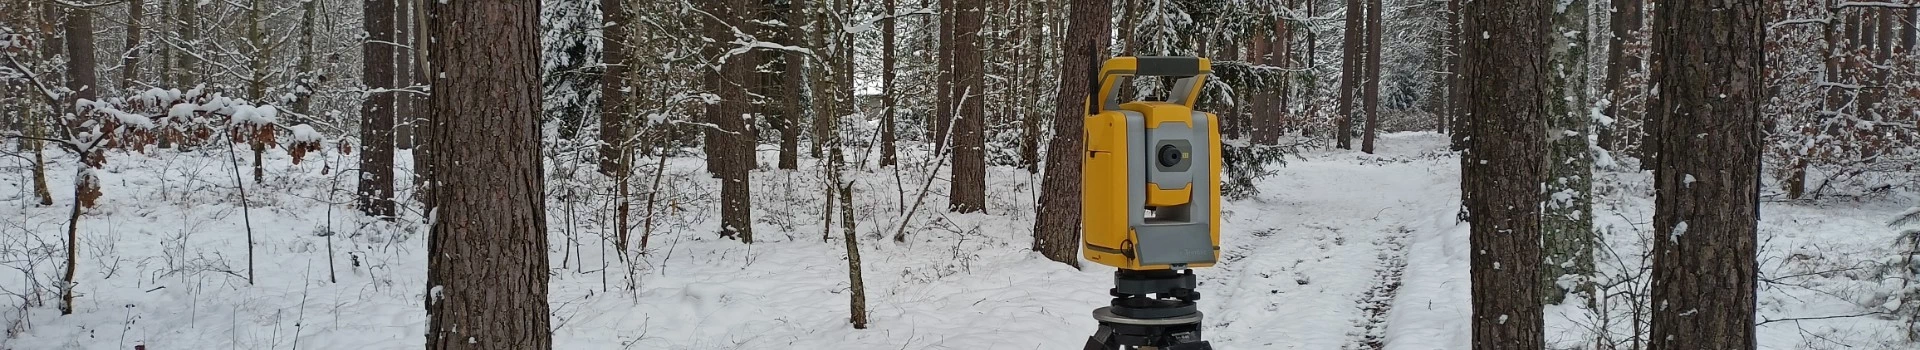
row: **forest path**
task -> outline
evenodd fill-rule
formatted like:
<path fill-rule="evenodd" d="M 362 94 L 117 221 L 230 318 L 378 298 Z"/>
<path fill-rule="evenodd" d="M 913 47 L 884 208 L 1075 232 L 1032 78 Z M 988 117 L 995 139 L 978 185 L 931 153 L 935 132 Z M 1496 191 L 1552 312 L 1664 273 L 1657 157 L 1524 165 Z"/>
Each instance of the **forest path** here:
<path fill-rule="evenodd" d="M 1386 135 L 1377 154 L 1370 155 L 1352 151 L 1309 151 L 1260 183 L 1262 193 L 1258 198 L 1234 202 L 1224 216 L 1223 263 L 1216 269 L 1201 269 L 1202 307 L 1211 326 L 1206 336 L 1216 344 L 1265 349 L 1341 349 L 1382 337 L 1394 288 L 1380 288 L 1397 283 L 1405 262 L 1407 237 L 1427 231 L 1445 230 L 1458 208 L 1458 164 L 1445 149 L 1445 135 L 1421 133 Z"/>

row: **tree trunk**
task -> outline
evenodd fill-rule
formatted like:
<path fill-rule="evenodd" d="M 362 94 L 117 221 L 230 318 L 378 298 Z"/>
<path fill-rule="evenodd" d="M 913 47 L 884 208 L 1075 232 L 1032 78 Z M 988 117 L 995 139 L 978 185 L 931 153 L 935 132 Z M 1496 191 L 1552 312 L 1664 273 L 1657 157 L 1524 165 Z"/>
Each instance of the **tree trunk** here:
<path fill-rule="evenodd" d="M 1314 120 L 1320 117 L 1320 109 L 1324 103 L 1319 94 L 1321 84 L 1316 73 L 1315 78 L 1306 80 L 1306 86 L 1302 87 L 1303 94 L 1302 98 L 1305 111 L 1302 119 Z M 1318 32 L 1310 27 L 1306 29 L 1305 65 L 1309 71 L 1317 71 L 1317 62 Z M 1306 0 L 1306 13 L 1310 18 L 1318 15 L 1317 3 L 1321 0 Z M 1300 127 L 1303 136 L 1313 136 L 1313 130 L 1306 126 L 1311 124 L 1304 124 Z"/>
<path fill-rule="evenodd" d="M 34 194 L 40 206 L 50 206 L 54 204 L 48 184 L 45 150 L 45 142 L 36 138 L 45 138 L 49 120 L 40 116 L 44 109 L 23 104 L 24 116 L 27 120 L 27 135 L 37 139 L 22 139 L 18 141 L 28 146 L 33 154 L 33 161 L 31 173 Z"/>
<path fill-rule="evenodd" d="M 1273 116 L 1269 112 L 1269 106 L 1272 102 L 1270 97 L 1275 91 L 1263 87 L 1259 89 L 1252 89 L 1240 97 L 1245 101 L 1246 109 L 1250 115 L 1250 132 L 1253 136 L 1248 138 L 1257 144 L 1265 145 L 1272 127 Z M 1267 34 L 1256 32 L 1247 39 L 1246 62 L 1251 65 L 1264 66 L 1272 64 L 1268 59 L 1269 47 L 1272 41 L 1267 38 Z"/>
<path fill-rule="evenodd" d="M 626 173 L 627 169 L 619 169 L 627 149 L 625 125 L 631 110 L 628 99 L 632 93 L 625 79 L 629 63 L 630 40 L 629 36 L 631 25 L 628 12 L 624 7 L 624 0 L 599 0 L 603 18 L 602 60 L 605 66 L 601 76 L 600 121 L 599 172 L 610 176 L 619 176 Z"/>
<path fill-rule="evenodd" d="M 793 170 L 798 169 L 799 137 L 806 120 L 807 111 L 805 107 L 807 90 L 806 56 L 798 52 L 786 51 L 784 55 L 784 69 L 782 69 L 785 110 L 779 121 L 781 138 L 778 169 Z M 812 46 L 805 41 L 808 30 L 804 27 L 808 18 L 807 0 L 790 1 L 788 7 L 782 11 L 782 22 L 787 24 L 783 39 L 797 43 L 795 46 Z"/>
<path fill-rule="evenodd" d="M 417 90 L 412 87 L 423 82 L 414 80 L 415 53 L 411 48 L 424 44 L 414 40 L 416 30 L 413 19 L 417 0 L 394 0 L 396 9 L 394 33 L 393 38 L 398 45 L 394 48 L 395 86 L 402 89 Z M 413 116 L 426 108 L 419 94 L 411 92 L 396 92 L 394 98 L 394 146 L 396 150 L 408 150 L 414 147 L 414 125 L 416 121 Z"/>
<path fill-rule="evenodd" d="M 757 62 L 751 55 L 740 55 L 725 62 L 709 89 L 718 93 L 721 103 L 708 105 L 709 110 L 718 110 L 708 114 L 719 130 L 707 130 L 715 153 L 708 156 L 715 162 L 713 170 L 721 182 L 721 227 L 719 233 L 722 237 L 740 240 L 745 243 L 752 243 L 750 191 L 750 174 L 756 163 L 754 152 L 755 137 L 750 128 L 753 122 L 747 119 L 753 108 L 748 92 Z M 752 33 L 756 28 L 749 16 L 758 6 L 758 0 L 714 0 L 708 10 L 728 22 L 707 21 L 709 37 L 717 39 L 708 46 L 716 51 L 730 49 L 731 27 L 745 33 Z"/>
<path fill-rule="evenodd" d="M 1280 80 L 1280 86 L 1275 93 L 1279 101 L 1277 105 L 1271 105 L 1268 110 L 1270 124 L 1263 145 L 1277 145 L 1281 137 L 1287 133 L 1295 115 L 1291 110 L 1294 78 L 1287 77 Z M 1269 65 L 1277 65 L 1291 70 L 1296 68 L 1293 49 L 1294 35 L 1294 30 L 1287 20 L 1281 19 L 1274 22 L 1275 33 L 1270 39 L 1268 51 L 1270 55 L 1267 59 Z M 1293 0 L 1288 0 L 1287 9 L 1293 9 L 1298 5 Z M 1269 101 L 1274 98 L 1269 96 Z"/>
<path fill-rule="evenodd" d="M 360 172 L 357 198 L 360 209 L 369 216 L 390 217 L 396 213 L 393 199 L 394 181 L 394 154 L 393 139 L 395 92 L 379 90 L 396 88 L 394 35 L 396 4 L 395 0 L 367 0 L 363 12 L 367 41 L 363 46 L 363 83 L 369 91 L 361 105 L 360 115 L 361 119 Z"/>
<path fill-rule="evenodd" d="M 67 97 L 64 108 L 71 109 L 75 100 L 82 99 L 97 100 L 99 87 L 96 70 L 97 64 L 95 53 L 95 43 L 93 19 L 94 15 L 91 9 L 73 9 L 67 11 L 64 27 L 65 34 L 64 38 L 68 62 L 68 79 L 66 87 L 74 92 Z"/>
<path fill-rule="evenodd" d="M 434 208 L 431 182 L 434 164 L 431 159 L 433 148 L 427 146 L 434 139 L 426 136 L 434 133 L 431 129 L 435 122 L 435 109 L 428 104 L 434 80 L 428 79 L 428 73 L 434 69 L 431 56 L 430 16 L 427 3 L 432 0 L 409 0 L 416 9 L 412 19 L 419 29 L 414 31 L 412 41 L 414 43 L 412 79 L 413 84 L 426 86 L 429 96 L 413 96 L 417 106 L 408 117 L 413 130 L 411 139 L 415 146 L 412 155 L 414 167 L 414 196 L 422 202 L 422 212 L 429 212 Z"/>
<path fill-rule="evenodd" d="M 1892 111 L 1883 111 L 1879 108 L 1889 97 L 1891 69 L 1881 67 L 1893 67 L 1894 38 L 1899 35 L 1895 33 L 1894 24 L 1897 15 L 1892 8 L 1875 9 L 1878 28 L 1874 44 L 1876 65 L 1871 76 L 1873 80 L 1873 84 L 1882 88 L 1868 90 L 1871 97 L 1870 102 L 1862 104 L 1869 110 L 1859 115 L 1866 117 L 1880 118 L 1895 116 Z"/>
<path fill-rule="evenodd" d="M 1538 281 L 1541 262 L 1540 225 L 1541 182 L 1546 174 L 1545 142 L 1549 75 L 1547 58 L 1549 3 L 1535 0 L 1475 0 L 1463 4 L 1463 33 L 1475 33 L 1465 40 L 1464 83 L 1464 117 L 1474 119 L 1468 147 L 1462 158 L 1462 187 L 1470 222 L 1471 266 L 1473 349 L 1543 349 L 1543 315 Z"/>
<path fill-rule="evenodd" d="M 1360 45 L 1364 39 L 1361 23 L 1365 14 L 1361 0 L 1347 0 L 1343 46 L 1343 62 L 1341 72 L 1341 77 L 1338 124 L 1335 140 L 1337 148 L 1352 150 L 1353 123 L 1355 90 L 1359 88 L 1356 81 L 1359 76 L 1361 50 Z"/>
<path fill-rule="evenodd" d="M 1042 127 L 1043 115 L 1037 111 L 1042 107 L 1037 99 L 1046 85 L 1043 78 L 1046 67 L 1044 61 L 1050 54 L 1044 42 L 1049 33 L 1043 23 L 1048 17 L 1045 9 L 1049 3 L 1039 1 L 1029 2 L 1026 14 L 1018 23 L 1022 23 L 1025 43 L 1021 52 L 1026 53 L 1021 61 L 1027 66 L 1021 76 L 1025 83 L 1022 89 L 1024 93 L 1016 94 L 1020 102 L 1014 109 L 1022 118 L 1023 135 L 1021 145 L 1023 165 L 1030 175 L 1039 174 L 1041 169 L 1041 140 L 1044 136 Z"/>
<path fill-rule="evenodd" d="M 1462 28 L 1464 17 L 1462 6 L 1463 0 L 1449 0 L 1448 30 L 1449 44 L 1452 55 L 1448 57 L 1449 75 L 1447 81 L 1449 91 L 1448 112 L 1452 117 L 1452 126 L 1453 132 L 1450 136 L 1450 149 L 1456 151 L 1464 151 L 1470 139 L 1470 133 L 1474 130 L 1471 124 L 1476 118 L 1466 115 L 1464 76 L 1465 43 Z"/>
<path fill-rule="evenodd" d="M 1666 131 L 1655 175 L 1656 191 L 1654 230 L 1652 298 L 1661 304 L 1653 308 L 1649 349 L 1754 349 L 1757 217 L 1762 134 L 1759 125 L 1764 96 L 1765 38 L 1764 2 L 1730 1 L 1670 1 L 1657 5 L 1655 21 L 1662 24 L 1660 60 L 1667 69 L 1653 76 L 1664 86 L 1685 86 L 1689 89 L 1661 89 L 1661 104 L 1653 110 Z"/>
<path fill-rule="evenodd" d="M 316 88 L 318 75 L 315 71 L 314 65 L 317 53 L 315 45 L 315 23 L 318 10 L 317 6 L 319 1 L 304 1 L 302 5 L 300 28 L 300 39 L 301 53 L 297 66 L 296 78 L 299 85 L 309 89 Z M 298 92 L 292 107 L 294 113 L 311 115 L 312 91 Z M 162 59 L 166 60 L 166 55 L 162 54 Z"/>
<path fill-rule="evenodd" d="M 1382 0 L 1371 0 L 1367 13 L 1367 43 L 1366 66 L 1365 101 L 1367 117 L 1363 133 L 1362 146 L 1362 152 L 1370 154 L 1374 153 L 1374 145 L 1379 123 L 1379 102 L 1381 71 L 1381 58 L 1384 48 L 1381 44 L 1382 38 Z"/>
<path fill-rule="evenodd" d="M 1591 202 L 1592 166 L 1594 160 L 1588 140 L 1591 124 L 1587 91 L 1588 67 L 1587 35 L 1550 35 L 1550 66 L 1552 70 L 1548 125 L 1545 138 L 1549 144 L 1549 173 L 1545 187 L 1547 195 L 1541 224 L 1545 254 L 1541 277 L 1544 303 L 1560 304 L 1569 290 L 1558 282 L 1565 276 L 1581 278 L 1591 275 L 1593 264 L 1593 246 Z M 1588 29 L 1588 0 L 1572 0 L 1564 6 L 1557 6 L 1551 33 L 1581 33 Z"/>
<path fill-rule="evenodd" d="M 124 91 L 133 91 L 135 82 L 139 77 L 140 50 L 145 17 L 145 0 L 128 0 L 128 14 L 126 18 L 126 37 L 123 54 L 120 88 Z"/>
<path fill-rule="evenodd" d="M 1657 119 L 1666 113 L 1657 113 L 1651 109 L 1661 104 L 1659 100 L 1662 96 L 1653 92 L 1660 90 L 1661 82 L 1654 77 L 1660 76 L 1664 69 L 1661 55 L 1664 53 L 1662 36 L 1667 34 L 1673 24 L 1669 21 L 1662 21 L 1656 17 L 1652 20 L 1649 35 L 1649 42 L 1651 49 L 1648 53 L 1648 77 L 1645 88 L 1648 93 L 1645 98 L 1647 109 L 1641 121 L 1640 141 L 1636 156 L 1640 158 L 1641 170 L 1656 170 L 1661 146 L 1662 121 Z M 1661 7 L 1659 0 L 1650 0 L 1650 5 L 1657 9 Z"/>
<path fill-rule="evenodd" d="M 549 268 L 540 125 L 539 2 L 535 0 L 466 0 L 428 3 L 433 14 L 431 46 L 435 57 L 451 57 L 434 66 L 438 83 L 430 101 L 436 115 L 460 115 L 463 121 L 435 120 L 433 143 L 436 215 L 428 243 L 427 349 L 552 349 L 552 334 L 547 300 Z"/>
<path fill-rule="evenodd" d="M 952 176 L 949 194 L 951 211 L 964 213 L 984 211 L 986 201 L 985 190 L 986 156 L 984 144 L 985 115 L 984 110 L 984 65 L 980 34 L 984 21 L 983 0 L 955 0 L 954 31 L 954 65 L 953 98 L 959 103 L 960 111 L 958 117 L 949 123 L 953 129 Z"/>
<path fill-rule="evenodd" d="M 1038 251 L 1051 260 L 1079 267 L 1079 227 L 1081 219 L 1081 166 L 1085 152 L 1085 141 L 1082 137 L 1084 120 L 1087 116 L 1093 74 L 1107 53 L 1112 31 L 1109 27 L 1110 3 L 1105 1 L 1076 1 L 1069 4 L 1068 35 L 1062 37 L 1065 47 L 1058 72 L 1059 89 L 1054 102 L 1053 135 L 1049 143 L 1045 174 L 1042 184 L 1035 222 L 1033 250 Z"/>
<path fill-rule="evenodd" d="M 879 166 L 884 167 L 894 166 L 897 162 L 896 146 L 897 134 L 896 127 L 897 99 L 895 95 L 896 65 L 895 51 L 899 11 L 896 7 L 896 0 L 883 0 L 882 8 L 887 14 L 879 23 L 884 26 L 882 30 L 882 85 L 881 96 L 883 107 L 881 125 Z"/>
<path fill-rule="evenodd" d="M 1904 33 L 1902 36 L 1902 47 L 1909 53 L 1920 52 L 1915 49 L 1920 46 L 1920 8 L 1909 9 L 1905 22 Z"/>
<path fill-rule="evenodd" d="M 1604 114 L 1615 120 L 1616 125 L 1620 122 L 1639 118 L 1626 115 L 1632 110 L 1625 107 L 1626 100 L 1631 96 L 1626 81 L 1630 73 L 1641 67 L 1641 58 L 1637 55 L 1627 53 L 1627 46 L 1638 43 L 1637 36 L 1644 24 L 1642 12 L 1642 0 L 1610 0 L 1612 5 L 1610 13 L 1610 25 L 1611 31 L 1605 84 L 1609 102 Z M 1599 146 L 1609 150 L 1615 150 L 1618 126 L 1599 126 L 1598 130 Z"/>
<path fill-rule="evenodd" d="M 161 86 L 173 86 L 173 76 L 174 62 L 172 45 L 158 45 L 159 66 L 156 71 L 157 75 L 152 83 Z M 160 12 L 152 22 L 157 30 L 172 31 L 178 35 L 179 29 L 171 25 L 176 17 L 174 13 L 174 0 L 159 0 L 157 6 Z M 166 138 L 162 136 L 162 148 L 168 148 Z"/>
<path fill-rule="evenodd" d="M 948 145 L 941 140 L 950 140 L 948 135 L 951 131 L 954 117 L 957 111 L 956 70 L 956 30 L 957 0 L 940 0 L 940 9 L 939 44 L 937 53 L 936 80 L 935 85 L 936 95 L 932 116 L 930 140 L 934 140 L 935 155 L 944 153 Z"/>
<path fill-rule="evenodd" d="M 184 89 L 192 87 L 200 82 L 197 72 L 197 68 L 205 64 L 188 51 L 199 49 L 197 43 L 200 39 L 200 24 L 197 17 L 199 12 L 198 0 L 175 0 L 178 8 L 173 14 L 177 17 L 176 24 L 182 44 L 180 46 L 185 50 L 174 50 L 178 56 L 174 61 L 178 71 L 173 85 Z"/>

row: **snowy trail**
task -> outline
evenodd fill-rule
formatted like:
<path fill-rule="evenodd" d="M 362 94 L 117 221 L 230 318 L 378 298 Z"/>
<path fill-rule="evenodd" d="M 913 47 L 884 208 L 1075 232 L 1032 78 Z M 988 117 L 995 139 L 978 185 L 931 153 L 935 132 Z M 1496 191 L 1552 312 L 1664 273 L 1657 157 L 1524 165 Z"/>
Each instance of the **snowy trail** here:
<path fill-rule="evenodd" d="M 1295 160 L 1262 183 L 1262 194 L 1256 199 L 1238 202 L 1226 216 L 1223 261 L 1220 268 L 1202 270 L 1202 304 L 1212 326 L 1207 336 L 1216 343 L 1239 348 L 1282 349 L 1338 349 L 1361 342 L 1373 317 L 1365 308 L 1382 270 L 1404 259 L 1400 238 L 1435 228 L 1430 219 L 1457 211 L 1457 164 L 1444 150 L 1444 136 L 1423 134 L 1391 135 L 1378 154 L 1314 151 L 1303 161 Z"/>

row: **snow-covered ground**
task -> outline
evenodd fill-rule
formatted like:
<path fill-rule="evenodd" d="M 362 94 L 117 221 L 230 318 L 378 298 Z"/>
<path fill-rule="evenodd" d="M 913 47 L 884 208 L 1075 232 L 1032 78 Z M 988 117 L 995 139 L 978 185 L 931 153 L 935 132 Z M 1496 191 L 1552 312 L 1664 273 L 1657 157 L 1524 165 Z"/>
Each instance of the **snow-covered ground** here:
<path fill-rule="evenodd" d="M 925 180 L 922 159 L 906 159 L 897 175 L 892 169 L 856 173 L 857 211 L 871 328 L 857 331 L 848 324 L 848 285 L 841 232 L 823 242 L 821 173 L 768 170 L 755 173 L 756 244 L 716 238 L 715 182 L 700 172 L 698 158 L 669 161 L 646 254 L 626 263 L 608 247 L 608 183 L 564 161 L 549 169 L 553 320 L 557 349 L 1078 349 L 1095 326 L 1087 312 L 1106 302 L 1112 269 L 1092 265 L 1080 271 L 1028 251 L 1037 176 L 1012 168 L 992 168 L 987 214 L 946 214 L 945 183 L 936 177 L 922 209 L 907 214 Z M 105 198 L 81 220 L 76 314 L 61 317 L 52 294 L 32 294 L 29 279 L 44 285 L 59 278 L 74 161 L 55 155 L 51 176 L 57 207 L 35 207 L 26 198 L 26 176 L 17 159 L 8 160 L 0 195 L 9 198 L 0 212 L 0 324 L 0 349 L 232 349 L 411 349 L 424 340 L 425 238 L 417 211 L 389 223 L 360 216 L 351 206 L 353 157 L 330 153 L 293 165 L 283 152 L 269 152 L 265 184 L 244 179 L 251 209 L 241 210 L 233 166 L 223 148 L 189 153 L 113 154 L 101 174 Z M 1350 349 L 1373 343 L 1387 349 L 1466 349 L 1469 343 L 1466 225 L 1456 222 L 1459 167 L 1442 134 L 1408 133 L 1383 136 L 1380 154 L 1311 150 L 1259 183 L 1263 194 L 1225 206 L 1222 265 L 1200 271 L 1209 338 L 1220 349 Z M 1857 266 L 1891 254 L 1884 220 L 1912 202 L 1909 194 L 1843 203 L 1768 203 L 1763 207 L 1761 317 L 1768 320 L 1867 313 L 1886 292 L 1880 281 L 1828 270 Z M 1652 205 L 1644 174 L 1611 172 L 1602 175 L 1604 196 L 1597 213 L 1611 251 L 1600 263 L 1611 275 L 1630 274 L 1645 265 L 1638 257 Z M 1760 328 L 1763 347 L 1772 349 L 1899 348 L 1893 321 L 1870 317 L 1768 322 Z M 1583 306 L 1549 308 L 1549 339 L 1570 348 L 1591 340 L 1594 317 Z M 645 168 L 636 175 L 637 226 L 652 175 Z M 893 236 L 903 221 L 908 225 L 899 242 Z M 248 222 L 256 245 L 248 255 Z M 1632 328 L 1615 323 L 1619 338 Z"/>

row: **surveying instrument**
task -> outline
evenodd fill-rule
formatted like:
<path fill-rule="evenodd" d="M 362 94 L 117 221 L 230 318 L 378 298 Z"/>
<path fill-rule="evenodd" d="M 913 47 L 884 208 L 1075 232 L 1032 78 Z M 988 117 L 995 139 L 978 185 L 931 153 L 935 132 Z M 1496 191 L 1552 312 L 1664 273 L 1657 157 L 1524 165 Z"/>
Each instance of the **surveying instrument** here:
<path fill-rule="evenodd" d="M 1202 314 L 1194 304 L 1200 297 L 1192 268 L 1213 266 L 1218 259 L 1221 151 L 1216 115 L 1192 110 L 1212 66 L 1208 59 L 1193 57 L 1116 57 L 1102 64 L 1087 110 L 1084 134 L 1087 146 L 1083 158 L 1083 255 L 1090 261 L 1117 268 L 1111 303 L 1092 312 L 1100 327 L 1087 343 L 1086 350 L 1150 349 L 1169 350 L 1211 350 L 1210 344 L 1201 339 Z M 1116 95 L 1134 77 L 1165 77 L 1175 79 L 1165 101 L 1120 101 Z"/>

